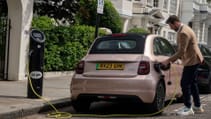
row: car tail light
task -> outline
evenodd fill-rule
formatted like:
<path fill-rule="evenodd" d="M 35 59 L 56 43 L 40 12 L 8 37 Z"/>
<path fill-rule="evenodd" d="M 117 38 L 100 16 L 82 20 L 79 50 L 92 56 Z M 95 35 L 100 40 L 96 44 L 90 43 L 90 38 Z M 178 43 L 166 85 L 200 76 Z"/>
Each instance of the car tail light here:
<path fill-rule="evenodd" d="M 84 71 L 84 63 L 85 65 L 84 61 L 80 61 L 77 65 L 75 70 L 77 74 L 82 74 Z"/>
<path fill-rule="evenodd" d="M 150 65 L 148 61 L 141 61 L 139 64 L 138 70 L 138 74 L 141 75 L 145 75 L 149 73 L 150 71 Z"/>

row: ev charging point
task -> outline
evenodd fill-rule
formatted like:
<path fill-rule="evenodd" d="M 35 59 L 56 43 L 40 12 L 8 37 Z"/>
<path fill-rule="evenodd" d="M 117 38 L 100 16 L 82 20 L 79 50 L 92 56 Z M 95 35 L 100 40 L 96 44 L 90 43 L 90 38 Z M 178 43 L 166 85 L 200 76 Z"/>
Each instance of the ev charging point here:
<path fill-rule="evenodd" d="M 29 57 L 29 67 L 27 67 L 29 71 L 27 93 L 27 97 L 30 98 L 41 98 L 38 96 L 42 96 L 43 80 L 43 74 L 44 56 L 44 47 L 45 37 L 44 33 L 38 30 L 34 29 L 32 29 L 30 33 L 30 40 Z"/>

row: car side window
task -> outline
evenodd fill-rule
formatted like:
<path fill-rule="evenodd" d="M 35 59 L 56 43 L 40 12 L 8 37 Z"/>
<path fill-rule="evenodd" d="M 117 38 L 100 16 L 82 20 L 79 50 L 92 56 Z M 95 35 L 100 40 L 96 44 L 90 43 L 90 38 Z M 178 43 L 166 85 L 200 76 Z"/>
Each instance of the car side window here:
<path fill-rule="evenodd" d="M 170 43 L 166 39 L 162 38 L 156 38 L 154 41 L 154 46 L 152 47 L 155 47 L 154 54 L 157 55 L 171 56 L 175 53 L 174 49 Z"/>
<path fill-rule="evenodd" d="M 160 46 L 160 43 L 159 39 L 156 38 L 153 43 L 153 51 L 154 55 L 161 55 L 162 54 Z"/>
<path fill-rule="evenodd" d="M 160 39 L 162 45 L 162 49 L 164 50 L 162 50 L 164 55 L 167 56 L 172 56 L 175 52 L 174 48 L 173 47 L 169 42 L 170 41 L 165 40 L 167 39 L 161 38 L 160 37 L 161 41 Z"/>
<path fill-rule="evenodd" d="M 136 42 L 128 40 L 124 40 L 126 41 L 119 41 L 118 46 L 119 49 L 132 49 L 136 47 Z"/>

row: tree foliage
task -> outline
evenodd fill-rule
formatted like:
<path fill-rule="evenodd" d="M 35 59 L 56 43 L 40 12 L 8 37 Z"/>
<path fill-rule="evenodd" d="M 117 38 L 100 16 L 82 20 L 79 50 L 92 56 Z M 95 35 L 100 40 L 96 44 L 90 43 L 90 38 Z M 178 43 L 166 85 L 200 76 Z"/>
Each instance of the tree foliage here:
<path fill-rule="evenodd" d="M 50 18 L 46 16 L 41 16 L 39 17 L 33 17 L 32 24 L 32 28 L 33 28 L 44 31 L 50 30 L 54 28 L 55 26 L 54 25 L 55 23 L 53 22 L 55 21 Z"/>
<path fill-rule="evenodd" d="M 101 16 L 100 14 L 100 22 L 99 26 L 101 27 L 105 27 L 111 29 L 113 33 L 116 33 L 121 32 L 122 28 L 122 22 L 118 12 L 116 10 L 110 0 L 105 0 L 104 3 L 104 12 Z M 88 25 L 95 26 L 96 24 L 97 0 L 80 0 L 80 9 L 78 13 L 77 11 L 76 18 L 76 19 L 79 24 L 83 24 Z"/>
<path fill-rule="evenodd" d="M 143 28 L 132 28 L 128 30 L 128 33 L 151 33 L 149 31 Z"/>
<path fill-rule="evenodd" d="M 79 6 L 78 1 L 80 0 L 35 0 L 34 5 L 34 13 L 39 16 L 47 16 L 51 18 L 53 18 L 57 21 L 59 21 L 63 22 L 63 23 L 67 21 L 71 24 L 74 23 L 74 18 L 76 11 L 77 11 L 79 10 Z"/>
<path fill-rule="evenodd" d="M 6 0 L 0 0 L 0 16 L 7 16 L 8 9 L 7 6 Z"/>

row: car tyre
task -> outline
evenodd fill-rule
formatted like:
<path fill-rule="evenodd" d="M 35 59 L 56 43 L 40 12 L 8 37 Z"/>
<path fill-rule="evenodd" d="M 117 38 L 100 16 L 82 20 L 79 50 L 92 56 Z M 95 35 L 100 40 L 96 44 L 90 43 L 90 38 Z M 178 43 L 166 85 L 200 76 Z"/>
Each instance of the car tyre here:
<path fill-rule="evenodd" d="M 90 101 L 84 100 L 74 100 L 76 101 L 72 101 L 72 105 L 76 112 L 87 112 L 89 110 L 91 103 Z"/>
<path fill-rule="evenodd" d="M 176 98 L 176 103 L 183 103 L 184 102 L 183 99 L 184 98 L 183 95 L 181 96 Z"/>
<path fill-rule="evenodd" d="M 156 91 L 155 97 L 153 103 L 147 105 L 147 109 L 148 113 L 152 113 L 154 115 L 158 115 L 162 113 L 163 111 L 163 109 L 165 105 L 165 88 L 164 83 L 160 82 L 159 82 L 157 86 Z"/>

